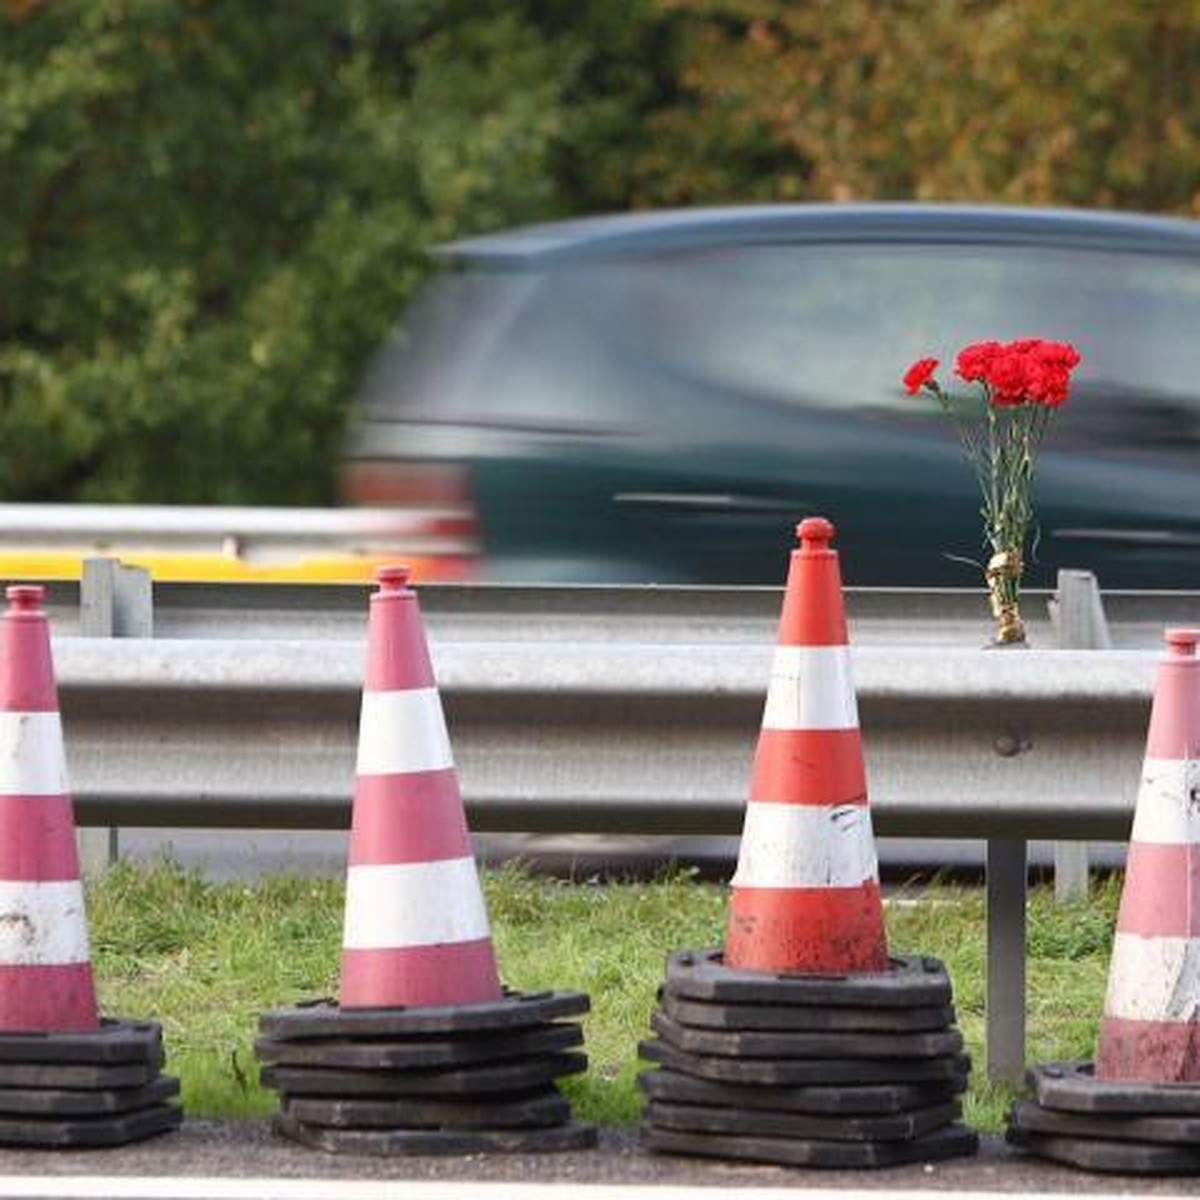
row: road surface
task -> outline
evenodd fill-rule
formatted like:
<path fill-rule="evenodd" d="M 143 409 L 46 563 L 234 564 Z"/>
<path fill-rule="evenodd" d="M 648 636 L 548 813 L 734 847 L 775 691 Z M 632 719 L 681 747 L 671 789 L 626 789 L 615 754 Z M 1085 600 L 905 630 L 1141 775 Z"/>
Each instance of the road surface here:
<path fill-rule="evenodd" d="M 802 1192 L 807 1200 L 851 1200 L 858 1194 L 912 1200 L 919 1195 L 964 1197 L 979 1194 L 1091 1197 L 1122 1194 L 1196 1196 L 1196 1177 L 1154 1179 L 1090 1174 L 1021 1158 L 995 1137 L 984 1138 L 979 1157 L 876 1171 L 818 1171 L 643 1154 L 632 1130 L 605 1130 L 597 1150 L 556 1154 L 393 1159 L 328 1155 L 310 1151 L 272 1135 L 266 1119 L 217 1122 L 188 1119 L 180 1131 L 130 1147 L 101 1151 L 0 1150 L 0 1197 L 136 1197 L 277 1200 L 383 1200 L 412 1196 L 414 1200 L 586 1200 L 643 1195 L 659 1200 L 681 1200 L 701 1187 L 721 1188 L 723 1200 L 746 1196 L 766 1200 Z"/>

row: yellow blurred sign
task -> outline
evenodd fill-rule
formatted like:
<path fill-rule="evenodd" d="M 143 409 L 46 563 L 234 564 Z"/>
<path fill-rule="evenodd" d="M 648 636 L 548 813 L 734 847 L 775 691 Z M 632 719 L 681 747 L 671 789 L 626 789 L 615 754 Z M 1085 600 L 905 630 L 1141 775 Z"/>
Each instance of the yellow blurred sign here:
<path fill-rule="evenodd" d="M 84 558 L 116 557 L 124 564 L 146 567 L 154 580 L 186 582 L 230 582 L 355 583 L 372 581 L 379 566 L 400 563 L 408 567 L 413 582 L 461 578 L 467 574 L 467 563 L 442 558 L 412 557 L 401 554 L 343 555 L 319 556 L 287 562 L 253 562 L 216 553 L 178 553 L 114 550 L 110 553 L 92 550 L 75 552 L 19 549 L 0 551 L 0 579 L 80 580 Z"/>

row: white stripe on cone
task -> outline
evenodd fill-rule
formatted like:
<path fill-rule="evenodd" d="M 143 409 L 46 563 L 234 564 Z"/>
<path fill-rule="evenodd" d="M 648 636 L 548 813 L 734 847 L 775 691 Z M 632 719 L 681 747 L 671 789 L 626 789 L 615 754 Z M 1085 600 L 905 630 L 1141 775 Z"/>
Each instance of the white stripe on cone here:
<path fill-rule="evenodd" d="M 1145 758 L 1130 841 L 1143 843 L 1172 845 L 1200 844 L 1200 761 Z"/>
<path fill-rule="evenodd" d="M 27 966 L 62 965 L 90 962 L 82 885 L 79 880 L 50 882 L 0 881 L 0 964 Z"/>
<path fill-rule="evenodd" d="M 756 888 L 825 887 L 855 887 L 877 878 L 877 862 L 869 809 L 864 805 L 813 806 L 749 801 L 747 806 L 737 868 L 731 884 L 735 887 Z"/>
<path fill-rule="evenodd" d="M 1118 932 L 1115 937 L 1104 1013 L 1106 1017 L 1135 1020 L 1192 1022 L 1200 1019 L 1200 938 L 1164 937 L 1148 938 L 1133 934 Z"/>
<path fill-rule="evenodd" d="M 474 857 L 411 864 L 351 866 L 348 871 L 343 946 L 347 949 L 386 949 L 473 941 L 490 937 L 489 923 Z"/>
<path fill-rule="evenodd" d="M 0 795 L 59 796 L 66 794 L 68 787 L 60 716 L 59 712 L 39 712 L 27 713 L 6 711 L 0 713 Z"/>
<path fill-rule="evenodd" d="M 445 769 L 454 766 L 452 751 L 437 688 L 363 693 L 358 744 L 357 771 L 359 775 L 401 774 Z"/>
<path fill-rule="evenodd" d="M 850 652 L 848 646 L 780 646 L 775 649 L 762 727 L 774 730 L 834 730 L 859 728 L 855 691 L 852 680 Z"/>

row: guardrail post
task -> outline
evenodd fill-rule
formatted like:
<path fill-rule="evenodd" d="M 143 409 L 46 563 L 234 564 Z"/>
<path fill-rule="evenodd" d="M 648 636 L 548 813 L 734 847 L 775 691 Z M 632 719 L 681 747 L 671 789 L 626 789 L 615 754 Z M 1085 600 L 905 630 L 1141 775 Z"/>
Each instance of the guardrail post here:
<path fill-rule="evenodd" d="M 148 570 L 142 567 L 125 565 L 114 559 L 99 558 L 83 560 L 80 596 L 80 631 L 83 636 L 102 637 L 153 637 L 152 583 Z"/>
<path fill-rule="evenodd" d="M 989 838 L 987 842 L 986 883 L 987 966 L 986 987 L 986 1041 L 987 1073 L 990 1080 L 1017 1083 L 1023 1078 L 1025 1067 L 1025 980 L 1027 857 L 1026 840 L 1013 838 Z"/>
<path fill-rule="evenodd" d="M 87 637 L 151 637 L 153 632 L 152 583 L 146 568 L 124 565 L 115 559 L 88 559 L 83 562 L 80 592 L 80 634 Z M 85 874 L 98 875 L 118 859 L 119 851 L 119 828 L 79 828 L 78 833 L 82 867 Z"/>
<path fill-rule="evenodd" d="M 1111 649 L 1112 644 L 1097 578 L 1092 572 L 1083 570 L 1059 570 L 1056 593 L 1049 603 L 1051 620 L 1055 628 L 1059 647 L 1065 649 Z M 1087 899 L 1089 877 L 1089 853 L 1086 841 L 1056 843 L 1054 849 L 1054 883 L 1056 900 L 1061 903 L 1072 899 Z"/>

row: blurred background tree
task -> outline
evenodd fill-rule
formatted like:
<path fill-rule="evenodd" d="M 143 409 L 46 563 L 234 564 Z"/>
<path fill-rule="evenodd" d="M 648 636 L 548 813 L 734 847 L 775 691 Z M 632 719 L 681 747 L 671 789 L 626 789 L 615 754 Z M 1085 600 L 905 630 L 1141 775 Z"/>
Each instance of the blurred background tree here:
<path fill-rule="evenodd" d="M 560 215 L 651 205 L 810 199 L 966 199 L 1200 212 L 1200 101 L 1189 75 L 1200 54 L 1200 7 L 1192 0 L 1121 6 L 1098 0 L 893 0 L 403 0 L 290 0 L 288 4 L 209 0 L 0 0 L 0 444 L 0 499 L 326 504 L 334 497 L 340 430 L 365 363 L 428 269 L 425 250 L 454 236 Z"/>
<path fill-rule="evenodd" d="M 883 5 L 869 0 L 661 0 L 680 42 L 679 97 L 652 118 L 653 144 L 638 162 L 636 201 L 656 205 L 742 200 L 954 200 L 1117 208 L 1155 212 L 1200 213 L 1200 93 L 1194 85 L 1194 64 L 1200 60 L 1200 4 L 1190 0 L 1121 5 L 1095 0 L 893 0 Z"/>
<path fill-rule="evenodd" d="M 633 3 L 317 0 L 251 4 L 236 0 L 0 0 L 0 443 L 0 495 L 8 499 L 322 503 L 331 499 L 343 416 L 364 364 L 422 277 L 426 247 L 455 235 L 569 212 L 574 204 L 620 205 L 627 191 L 621 140 L 652 96 L 654 72 L 642 70 L 643 5 Z"/>

